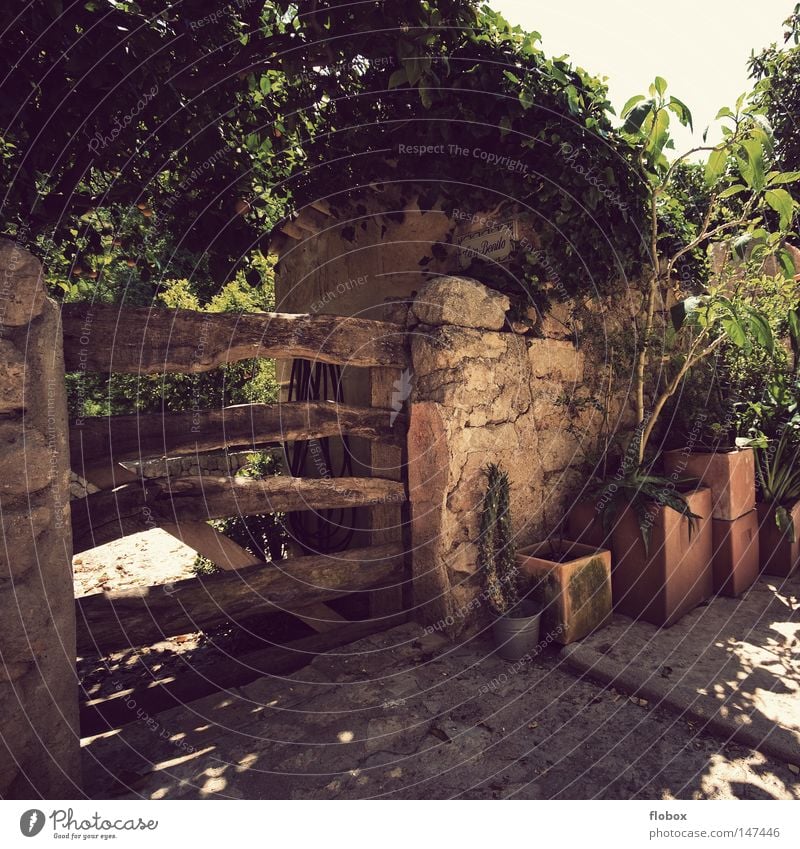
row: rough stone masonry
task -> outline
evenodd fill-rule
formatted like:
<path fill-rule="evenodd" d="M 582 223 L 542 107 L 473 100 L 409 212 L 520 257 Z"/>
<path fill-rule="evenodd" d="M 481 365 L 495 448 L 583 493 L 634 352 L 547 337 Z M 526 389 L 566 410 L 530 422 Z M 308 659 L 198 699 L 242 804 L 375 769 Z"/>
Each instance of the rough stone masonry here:
<path fill-rule="evenodd" d="M 0 541 L 0 765 L 0 798 L 71 798 L 79 793 L 78 684 L 75 669 L 75 613 L 72 580 L 66 395 L 59 309 L 46 295 L 38 259 L 12 242 L 0 239 L 0 517 L 3 525 Z"/>
<path fill-rule="evenodd" d="M 409 430 L 409 487 L 411 504 L 415 597 L 420 620 L 453 636 L 486 618 L 477 565 L 481 503 L 487 482 L 483 470 L 494 461 L 509 473 L 512 517 L 517 546 L 540 541 L 555 530 L 568 505 L 585 482 L 584 462 L 596 449 L 603 418 L 595 404 L 581 403 L 607 379 L 603 358 L 588 354 L 563 332 L 566 328 L 549 315 L 538 337 L 511 332 L 507 316 L 509 298 L 468 278 L 439 277 L 422 286 L 411 306 L 411 344 L 414 378 Z M 614 420 L 624 416 L 625 389 L 614 391 L 609 404 Z"/>

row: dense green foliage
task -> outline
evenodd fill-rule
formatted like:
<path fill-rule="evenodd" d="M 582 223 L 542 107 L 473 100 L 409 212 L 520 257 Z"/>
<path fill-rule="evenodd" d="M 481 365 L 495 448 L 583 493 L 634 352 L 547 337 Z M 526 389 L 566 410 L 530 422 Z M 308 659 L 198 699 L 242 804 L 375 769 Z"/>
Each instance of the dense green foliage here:
<path fill-rule="evenodd" d="M 751 56 L 749 66 L 752 77 L 761 82 L 760 102 L 773 129 L 778 164 L 784 170 L 800 170 L 800 135 L 798 131 L 798 116 L 800 112 L 800 3 L 784 23 L 784 42 L 782 46 L 774 44 L 757 54 Z M 796 185 L 789 188 L 800 202 L 800 189 Z"/>
<path fill-rule="evenodd" d="M 158 279 L 187 277 L 206 300 L 242 266 L 278 217 L 312 200 L 342 193 L 355 196 L 368 183 L 413 181 L 423 189 L 423 204 L 443 194 L 449 206 L 481 213 L 508 199 L 529 210 L 540 230 L 545 255 L 519 271 L 529 283 L 556 269 L 568 293 L 602 288 L 639 267 L 644 250 L 639 233 L 643 193 L 631 166 L 633 152 L 613 129 L 605 84 L 561 58 L 548 60 L 538 46 L 538 36 L 510 27 L 499 15 L 468 0 L 393 0 L 356 4 L 256 0 L 225 5 L 194 0 L 166 8 L 155 0 L 70 2 L 13 0 L 0 10 L 0 28 L 5 29 L 0 65 L 10 95 L 0 106 L 0 173 L 5 190 L 0 227 L 39 253 L 86 296 L 95 289 L 139 303 L 151 296 Z M 440 149 L 435 155 L 408 152 L 422 145 Z M 38 33 L 37 50 L 28 50 L 30 32 Z"/>

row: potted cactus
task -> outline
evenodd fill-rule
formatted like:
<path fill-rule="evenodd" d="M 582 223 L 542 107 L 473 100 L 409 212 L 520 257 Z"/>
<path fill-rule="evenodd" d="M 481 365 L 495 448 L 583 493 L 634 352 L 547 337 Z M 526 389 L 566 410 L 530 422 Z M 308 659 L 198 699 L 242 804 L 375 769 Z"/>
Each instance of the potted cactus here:
<path fill-rule="evenodd" d="M 487 489 L 484 496 L 480 527 L 479 552 L 479 568 L 484 582 L 486 596 L 496 616 L 492 628 L 497 652 L 504 660 L 517 661 L 533 651 L 538 643 L 541 613 L 539 607 L 521 594 L 522 584 L 516 562 L 510 512 L 508 475 L 495 464 L 487 466 Z"/>

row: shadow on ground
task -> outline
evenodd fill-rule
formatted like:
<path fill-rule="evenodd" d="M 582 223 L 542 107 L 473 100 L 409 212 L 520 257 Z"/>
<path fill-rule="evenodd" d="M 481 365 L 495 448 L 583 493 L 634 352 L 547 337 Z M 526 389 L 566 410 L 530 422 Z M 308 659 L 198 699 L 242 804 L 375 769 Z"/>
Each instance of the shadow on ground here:
<path fill-rule="evenodd" d="M 576 799 L 599 798 L 800 798 L 800 778 L 783 762 L 772 760 L 758 751 L 709 736 L 698 723 L 570 673 L 556 652 L 545 652 L 532 661 L 514 666 L 496 658 L 485 635 L 455 645 L 414 625 L 404 625 L 321 656 L 304 669 L 286 678 L 268 678 L 152 716 L 144 715 L 124 729 L 84 740 L 84 774 L 87 796 L 94 798 L 559 798 Z M 620 620 L 592 638 L 609 652 L 638 652 L 635 664 L 658 676 L 668 668 L 688 687 L 703 679 L 703 688 L 732 705 L 751 707 L 751 690 L 763 710 L 782 719 L 798 688 L 796 635 L 797 605 L 783 587 L 766 606 L 745 652 L 734 621 L 719 631 L 707 654 L 697 649 L 709 635 L 689 626 L 696 663 L 681 666 L 674 646 L 671 655 L 638 625 L 619 632 Z M 798 706 L 792 705 L 781 728 L 793 734 Z M 680 642 L 677 629 L 659 633 Z"/>

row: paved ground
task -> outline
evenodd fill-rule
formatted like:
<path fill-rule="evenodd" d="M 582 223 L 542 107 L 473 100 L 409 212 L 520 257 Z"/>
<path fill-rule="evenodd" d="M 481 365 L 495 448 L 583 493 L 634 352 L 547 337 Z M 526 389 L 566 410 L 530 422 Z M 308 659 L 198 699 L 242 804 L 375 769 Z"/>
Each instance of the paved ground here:
<path fill-rule="evenodd" d="M 145 715 L 122 731 L 84 741 L 85 786 L 89 797 L 200 798 L 614 798 L 800 798 L 800 778 L 794 765 L 703 732 L 703 724 L 575 674 L 555 651 L 517 667 L 497 659 L 486 636 L 454 646 L 414 625 L 405 625 L 317 658 L 310 666 L 285 679 L 263 678 L 247 686 L 150 717 Z M 765 709 L 786 717 L 784 728 L 793 733 L 797 699 L 788 698 L 798 687 L 796 633 L 787 627 L 796 621 L 797 606 L 784 586 L 781 604 L 776 590 L 757 590 L 774 595 L 759 616 L 759 641 L 741 655 L 735 622 L 720 632 L 712 647 L 729 661 L 719 666 L 728 692 L 737 685 L 777 694 L 776 702 L 756 694 Z M 591 640 L 609 658 L 619 646 L 621 663 L 630 664 L 629 647 L 638 644 L 650 671 L 679 676 L 687 690 L 712 684 L 705 667 L 681 664 L 678 631 L 661 632 L 677 644 L 662 656 L 649 627 L 618 619 Z M 776 675 L 777 653 L 784 671 L 779 677 L 789 693 L 764 687 L 764 674 Z M 705 636 L 689 623 L 685 651 L 696 654 Z M 741 671 L 732 667 L 730 657 L 749 659 Z"/>
<path fill-rule="evenodd" d="M 647 696 L 654 703 L 663 703 L 707 723 L 723 741 L 732 738 L 800 768 L 800 576 L 787 579 L 765 576 L 741 599 L 720 598 L 691 612 L 673 627 L 664 630 L 617 615 L 607 627 L 563 652 L 564 657 L 573 669 L 605 684 L 615 684 L 629 692 Z"/>

